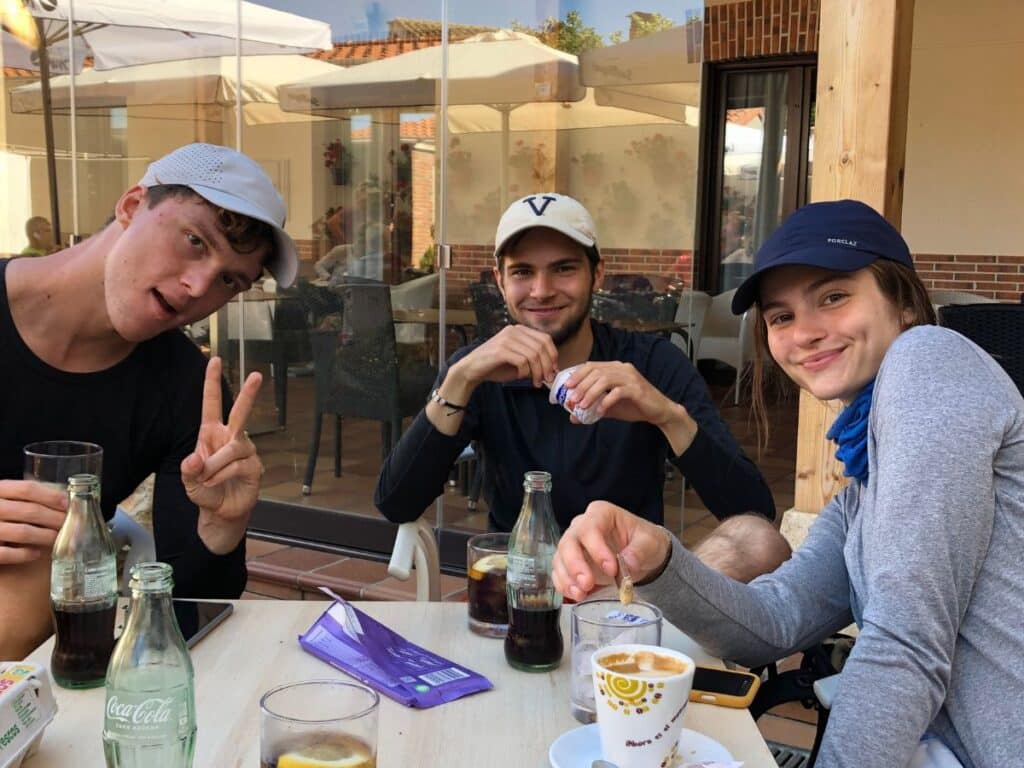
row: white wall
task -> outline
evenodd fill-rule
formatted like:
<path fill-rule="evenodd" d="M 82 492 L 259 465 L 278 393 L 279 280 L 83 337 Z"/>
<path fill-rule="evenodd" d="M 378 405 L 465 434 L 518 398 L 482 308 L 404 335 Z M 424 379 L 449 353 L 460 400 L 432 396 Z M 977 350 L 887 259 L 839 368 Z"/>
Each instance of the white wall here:
<path fill-rule="evenodd" d="M 909 103 L 903 231 L 914 253 L 1024 255 L 1024 3 L 1019 0 L 917 0 L 915 7 Z"/>

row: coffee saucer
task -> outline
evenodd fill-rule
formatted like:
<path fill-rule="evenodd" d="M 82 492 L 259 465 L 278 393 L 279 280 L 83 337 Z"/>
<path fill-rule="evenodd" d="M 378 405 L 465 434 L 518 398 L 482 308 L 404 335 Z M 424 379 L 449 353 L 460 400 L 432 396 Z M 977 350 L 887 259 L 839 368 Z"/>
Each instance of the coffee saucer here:
<path fill-rule="evenodd" d="M 563 734 L 553 742 L 549 750 L 549 760 L 552 768 L 591 768 L 592 762 L 602 758 L 600 739 L 597 724 L 593 723 L 578 727 Z M 683 728 L 679 737 L 678 750 L 682 765 L 692 762 L 709 761 L 733 761 L 732 756 L 726 748 L 714 739 L 689 729 Z"/>

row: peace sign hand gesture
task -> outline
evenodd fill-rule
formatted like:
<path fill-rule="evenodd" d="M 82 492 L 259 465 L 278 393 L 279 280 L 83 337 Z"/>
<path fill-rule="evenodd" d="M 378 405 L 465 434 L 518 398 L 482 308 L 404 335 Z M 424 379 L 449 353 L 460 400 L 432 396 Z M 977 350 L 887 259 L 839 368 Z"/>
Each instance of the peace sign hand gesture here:
<path fill-rule="evenodd" d="M 181 480 L 189 499 L 199 507 L 198 532 L 206 547 L 215 554 L 225 554 L 233 550 L 244 535 L 250 515 L 258 497 L 260 481 L 264 468 L 245 429 L 262 381 L 260 373 L 249 374 L 231 410 L 226 424 L 222 423 L 223 407 L 221 380 L 222 364 L 220 358 L 214 357 L 208 362 L 204 384 L 201 422 L 195 451 L 181 462 Z"/>

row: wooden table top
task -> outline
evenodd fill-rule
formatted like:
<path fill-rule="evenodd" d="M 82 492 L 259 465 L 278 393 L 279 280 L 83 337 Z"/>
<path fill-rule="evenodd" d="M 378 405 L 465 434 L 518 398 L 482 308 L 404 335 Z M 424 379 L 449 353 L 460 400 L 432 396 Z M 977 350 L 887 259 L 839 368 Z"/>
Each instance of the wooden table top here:
<path fill-rule="evenodd" d="M 467 629 L 465 603 L 359 602 L 356 606 L 412 641 L 489 677 L 495 689 L 426 710 L 408 709 L 382 695 L 379 717 L 378 762 L 380 768 L 443 766 L 447 768 L 542 768 L 548 765 L 548 748 L 556 738 L 579 725 L 570 715 L 569 696 L 568 610 L 561 611 L 567 653 L 557 671 L 533 674 L 514 671 L 505 661 L 502 641 L 477 636 Z M 198 730 L 194 765 L 198 768 L 237 766 L 252 768 L 258 765 L 259 699 L 270 688 L 293 680 L 347 677 L 301 649 L 296 639 L 330 605 L 324 601 L 236 601 L 234 614 L 193 648 Z M 104 767 L 102 740 L 104 689 L 77 691 L 55 688 L 59 712 L 45 733 L 38 753 L 24 763 L 24 768 Z M 685 726 L 718 740 L 747 768 L 774 768 L 775 763 L 748 711 L 690 703 L 685 716 Z M 696 656 L 705 655 L 673 627 L 667 625 L 663 643 Z M 52 639 L 31 654 L 29 661 L 49 663 Z"/>

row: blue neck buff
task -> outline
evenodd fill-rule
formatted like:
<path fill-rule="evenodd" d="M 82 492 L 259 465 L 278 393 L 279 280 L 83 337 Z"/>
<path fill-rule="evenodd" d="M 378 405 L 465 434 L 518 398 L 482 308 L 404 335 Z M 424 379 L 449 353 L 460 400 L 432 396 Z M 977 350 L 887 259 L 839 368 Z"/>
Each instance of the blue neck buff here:
<path fill-rule="evenodd" d="M 868 468 L 867 440 L 868 420 L 872 399 L 874 380 L 867 384 L 850 405 L 841 412 L 827 433 L 827 438 L 839 445 L 835 455 L 844 465 L 844 474 L 859 481 L 862 485 L 866 485 L 869 473 Z"/>

